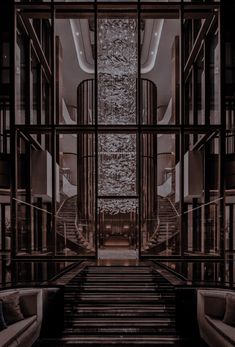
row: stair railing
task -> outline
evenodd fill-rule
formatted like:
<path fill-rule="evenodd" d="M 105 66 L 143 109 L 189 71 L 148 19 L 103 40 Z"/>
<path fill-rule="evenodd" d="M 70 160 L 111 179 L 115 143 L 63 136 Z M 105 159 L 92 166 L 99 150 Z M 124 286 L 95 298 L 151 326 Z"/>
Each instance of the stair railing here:
<path fill-rule="evenodd" d="M 146 249 L 148 249 L 150 244 L 154 242 L 155 242 L 155 241 L 157 238 L 159 233 L 160 227 L 160 219 L 161 218 L 157 217 L 157 224 L 152 235 L 145 246 L 143 247 Z"/>
<path fill-rule="evenodd" d="M 87 240 L 84 236 L 82 232 L 82 230 L 79 226 L 79 221 L 80 219 L 78 218 L 78 214 L 76 213 L 75 221 L 76 235 L 77 238 L 80 243 L 82 239 L 83 245 L 87 247 L 87 249 L 92 250 L 94 250 L 94 248 L 89 240 Z"/>
<path fill-rule="evenodd" d="M 165 224 L 166 225 L 173 221 L 174 219 L 176 227 L 175 228 L 176 231 L 172 233 L 170 236 L 168 231 L 168 236 L 163 240 L 161 242 L 157 243 L 157 239 L 156 238 L 154 243 L 153 241 L 152 247 L 149 243 L 149 247 L 146 248 L 148 249 L 152 249 L 157 248 L 161 249 L 164 244 L 165 244 L 165 248 L 162 249 L 162 251 L 167 250 L 167 245 L 169 248 L 169 244 L 180 235 L 180 229 L 178 225 L 180 218 L 182 215 L 183 214 L 177 214 L 177 216 L 169 217 L 168 216 L 168 221 L 167 221 L 164 223 L 162 223 L 160 221 L 159 230 L 160 233 L 160 227 Z M 187 211 L 184 211 L 183 215 L 187 215 L 188 214 L 194 211 L 202 208 L 202 207 L 214 204 L 216 202 L 218 202 L 224 198 L 222 197 L 218 197 L 220 198 L 217 198 L 212 201 L 205 203 L 200 206 L 194 208 Z M 158 236 L 159 238 L 159 233 Z"/>
<path fill-rule="evenodd" d="M 89 243 L 85 238 L 80 229 L 78 225 L 78 217 L 75 207 L 75 217 L 74 224 L 76 232 L 75 233 L 76 239 L 77 237 L 78 244 L 80 244 L 84 247 L 89 248 L 87 249 L 92 250 L 92 248 Z M 56 214 L 57 215 L 60 213 L 64 205 L 70 200 L 76 198 L 76 195 L 74 195 L 74 196 L 66 198 L 61 204 Z M 66 229 L 64 225 L 64 231 L 65 245 L 67 242 Z M 58 218 L 63 218 L 64 221 L 64 217 L 60 217 Z M 66 223 L 62 221 L 61 221 L 61 223 Z"/>
<path fill-rule="evenodd" d="M 172 202 L 170 197 L 166 197 L 158 196 L 162 199 L 168 201 L 172 209 L 175 213 L 175 215 L 170 217 L 168 216 L 165 221 L 162 221 L 158 215 L 157 220 L 157 225 L 152 235 L 144 247 L 146 250 L 150 248 L 155 247 L 159 244 L 165 243 L 167 239 L 171 240 L 173 236 L 177 235 L 179 231 L 179 216 L 180 216 L 176 208 Z M 166 232 L 166 238 L 160 242 L 158 242 L 162 230 L 161 229 L 162 225 L 168 232 Z M 171 224 L 174 223 L 176 231 L 173 235 L 168 235 L 173 231 L 171 230 L 169 231 L 169 224 Z"/>

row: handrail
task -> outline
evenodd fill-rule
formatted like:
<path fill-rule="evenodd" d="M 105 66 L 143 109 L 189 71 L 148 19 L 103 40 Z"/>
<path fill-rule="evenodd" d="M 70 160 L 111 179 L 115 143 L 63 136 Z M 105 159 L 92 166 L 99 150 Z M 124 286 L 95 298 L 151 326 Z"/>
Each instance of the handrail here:
<path fill-rule="evenodd" d="M 168 217 L 169 221 L 171 219 L 175 219 L 176 217 L 178 218 L 182 216 L 182 215 L 186 215 L 205 206 L 207 206 L 219 201 L 224 199 L 224 197 L 220 197 L 220 198 L 215 199 L 209 202 L 203 204 L 199 206 L 189 210 L 185 211 L 184 212 L 173 217 Z M 160 197 L 163 199 L 168 198 L 166 197 Z"/>
<path fill-rule="evenodd" d="M 60 211 L 66 202 L 70 199 L 74 198 L 76 195 L 75 195 L 71 197 L 68 197 L 62 201 L 62 202 L 59 208 L 56 213 L 56 215 L 58 215 Z M 63 217 L 58 217 L 61 218 Z"/>
<path fill-rule="evenodd" d="M 163 226 L 168 225 L 168 224 L 173 222 L 173 221 L 178 224 L 179 218 L 184 215 L 188 214 L 195 210 L 199 209 L 203 207 L 214 203 L 223 199 L 223 197 L 221 197 L 207 203 L 202 204 L 202 205 L 184 212 L 184 213 L 179 214 L 171 200 L 167 197 L 162 197 L 160 198 L 165 199 L 170 202 L 171 205 L 176 213 L 176 215 L 172 217 L 168 216 L 166 221 L 161 221 L 159 217 L 157 217 L 159 222 L 158 227 L 157 225 L 157 230 L 155 230 L 153 234 L 146 244 L 145 246 L 144 244 L 145 249 L 149 249 L 150 247 L 149 246 L 152 242 L 156 241 L 157 231 L 161 231 L 160 230 L 160 227 Z M 168 235 L 168 238 L 166 238 L 160 242 L 153 244 L 151 248 L 159 247 L 165 243 L 169 242 L 175 238 L 176 236 L 180 234 L 180 230 L 178 230 L 172 234 Z"/>
<path fill-rule="evenodd" d="M 157 217 L 157 226 L 153 234 L 149 240 L 148 241 L 149 244 L 150 242 L 154 241 L 155 237 L 155 235 L 156 237 L 158 233 L 160 228 L 160 219 L 161 218 Z"/>
<path fill-rule="evenodd" d="M 12 200 L 14 200 L 30 207 L 34 207 L 32 208 L 39 210 L 48 214 L 55 217 L 56 218 L 65 220 L 65 218 L 63 217 L 58 216 L 58 214 L 60 211 L 62 207 L 69 198 L 70 199 L 74 197 L 73 195 L 72 197 L 68 197 L 67 199 L 63 200 L 62 204 L 61 205 L 57 211 L 55 215 L 53 215 L 53 213 L 46 210 L 38 207 L 32 204 L 26 202 L 22 200 L 16 198 L 12 198 Z"/>
<path fill-rule="evenodd" d="M 53 213 L 46 210 L 38 207 L 32 204 L 26 202 L 22 200 L 15 198 L 13 198 L 11 199 L 21 203 L 34 208 L 38 210 L 42 211 L 48 214 L 53 215 Z"/>
<path fill-rule="evenodd" d="M 76 231 L 80 238 L 80 240 L 82 240 L 84 245 L 86 245 L 86 246 L 89 250 L 93 250 L 93 248 L 91 244 L 86 240 L 82 233 L 79 229 L 78 224 L 78 214 L 76 213 L 75 221 L 75 225 Z"/>
<path fill-rule="evenodd" d="M 179 217 L 180 216 L 175 206 L 172 202 L 170 198 L 166 197 L 164 198 L 167 199 L 170 203 L 173 209 L 176 213 L 176 216 Z"/>
<path fill-rule="evenodd" d="M 194 211 L 195 210 L 197 210 L 205 206 L 207 206 L 214 203 L 215 202 L 219 201 L 224 199 L 224 197 L 219 197 L 221 198 L 214 199 L 214 200 L 207 203 L 205 203 L 200 206 L 194 208 L 187 211 L 183 211 L 185 212 L 183 214 L 187 214 Z M 178 215 L 181 216 L 182 214 Z"/>

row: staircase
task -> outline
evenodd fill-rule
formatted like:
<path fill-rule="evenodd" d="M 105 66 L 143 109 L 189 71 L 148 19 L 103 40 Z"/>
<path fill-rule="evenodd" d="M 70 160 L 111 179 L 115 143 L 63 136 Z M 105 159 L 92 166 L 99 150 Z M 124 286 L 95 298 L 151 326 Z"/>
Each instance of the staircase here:
<path fill-rule="evenodd" d="M 175 296 L 174 287 L 159 273 L 155 269 L 155 273 L 149 266 L 114 266 L 110 267 L 100 266 L 88 266 L 82 273 L 75 276 L 65 287 L 65 304 L 64 308 L 65 322 L 65 328 L 61 337 L 57 339 L 53 339 L 45 340 L 40 346 L 60 347 L 65 346 L 108 346 L 112 345 L 119 346 L 138 346 L 142 345 L 153 346 L 181 346 L 181 340 L 178 335 L 176 330 L 175 313 Z"/>
<path fill-rule="evenodd" d="M 154 254 L 158 254 L 166 250 L 167 246 L 172 248 L 173 242 L 177 239 L 179 230 L 179 219 L 177 216 L 177 207 L 171 203 L 170 198 L 166 198 L 164 197 L 158 196 L 158 207 L 159 205 L 158 214 L 159 222 L 158 229 L 154 236 L 150 238 L 147 244 L 146 249 L 148 251 L 154 252 Z"/>
<path fill-rule="evenodd" d="M 89 244 L 82 234 L 78 232 L 76 225 L 77 203 L 77 195 L 66 200 L 59 211 L 58 215 L 57 224 L 57 238 L 61 238 L 62 244 L 64 244 L 64 238 L 65 232 L 64 228 L 66 228 L 66 247 L 73 251 L 81 253 L 81 252 L 86 250 L 90 250 Z"/>
<path fill-rule="evenodd" d="M 158 199 L 159 212 L 160 225 L 158 239 L 158 243 L 160 243 L 171 237 L 171 236 L 177 232 L 177 216 L 176 212 L 171 203 L 169 199 L 165 198 L 163 198 L 159 196 Z"/>

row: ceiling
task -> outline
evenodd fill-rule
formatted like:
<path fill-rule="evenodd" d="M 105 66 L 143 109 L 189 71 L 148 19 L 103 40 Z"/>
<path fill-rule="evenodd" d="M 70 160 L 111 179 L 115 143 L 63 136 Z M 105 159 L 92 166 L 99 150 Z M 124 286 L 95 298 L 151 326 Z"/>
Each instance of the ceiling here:
<path fill-rule="evenodd" d="M 152 80 L 157 86 L 158 90 L 158 105 L 168 105 L 171 96 L 172 74 L 171 52 L 175 36 L 179 35 L 179 21 L 167 19 L 161 20 L 146 19 L 145 22 L 145 30 L 142 34 L 142 52 L 141 57 L 142 71 L 150 71 L 142 74 L 142 77 Z M 93 59 L 91 41 L 93 41 L 92 33 L 88 34 L 89 25 L 87 19 L 80 21 L 76 20 L 73 28 L 71 24 L 71 20 L 67 19 L 58 19 L 56 22 L 56 33 L 60 39 L 63 51 L 63 96 L 67 105 L 76 105 L 77 96 L 76 95 L 77 87 L 83 80 L 87 79 L 94 78 L 94 74 L 85 72 L 81 61 L 83 61 L 92 71 Z M 151 67 L 144 70 L 144 66 Z"/>

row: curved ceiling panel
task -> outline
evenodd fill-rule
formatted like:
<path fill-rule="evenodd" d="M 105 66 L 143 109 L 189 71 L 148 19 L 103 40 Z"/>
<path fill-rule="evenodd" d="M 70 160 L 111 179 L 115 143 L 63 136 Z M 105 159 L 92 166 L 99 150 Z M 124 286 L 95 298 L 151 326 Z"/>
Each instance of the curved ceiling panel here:
<path fill-rule="evenodd" d="M 71 19 L 70 20 L 70 24 L 73 38 L 77 56 L 78 61 L 80 66 L 83 71 L 90 74 L 94 74 L 94 64 L 92 55 L 92 51 L 90 39 L 88 20 L 84 19 L 77 20 Z"/>
<path fill-rule="evenodd" d="M 83 71 L 90 74 L 94 74 L 94 61 L 92 51 L 91 36 L 89 26 L 88 19 L 70 19 L 70 24 L 75 47 L 78 61 L 80 66 Z M 146 21 L 145 26 L 143 38 L 141 60 L 141 73 L 144 74 L 150 72 L 153 68 L 155 64 L 160 40 L 164 21 L 163 18 L 159 20 L 150 20 Z"/>

